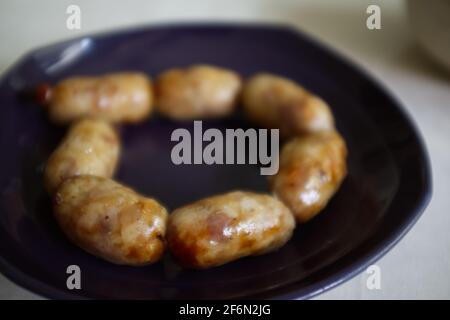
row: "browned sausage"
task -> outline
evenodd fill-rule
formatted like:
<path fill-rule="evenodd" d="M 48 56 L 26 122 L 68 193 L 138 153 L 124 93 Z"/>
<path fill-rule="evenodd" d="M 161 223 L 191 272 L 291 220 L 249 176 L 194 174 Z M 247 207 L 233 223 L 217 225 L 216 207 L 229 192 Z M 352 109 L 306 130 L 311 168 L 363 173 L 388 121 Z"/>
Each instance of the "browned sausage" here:
<path fill-rule="evenodd" d="M 73 242 L 88 252 L 116 264 L 135 265 L 143 265 L 155 262 L 162 256 L 164 249 L 164 239 L 166 227 L 167 215 L 166 209 L 153 199 L 143 197 L 132 190 L 112 180 L 104 178 L 91 176 L 77 176 L 65 180 L 58 189 L 54 197 L 54 212 L 57 220 L 62 229 Z"/>
<path fill-rule="evenodd" d="M 53 193 L 62 181 L 72 176 L 81 175 L 94 175 L 109 178 L 114 174 L 117 164 L 120 152 L 120 140 L 114 128 L 109 124 L 103 121 L 86 119 L 75 123 L 71 127 L 63 140 L 58 147 L 51 155 L 47 162 L 44 174 L 44 180 L 45 186 L 48 192 Z"/>
<path fill-rule="evenodd" d="M 271 187 L 276 196 L 284 202 L 292 211 L 298 222 L 302 223 L 308 221 L 320 212 L 327 204 L 330 199 L 337 190 L 347 173 L 346 159 L 347 151 L 345 143 L 341 136 L 335 131 L 326 132 L 311 134 L 294 138 L 288 142 L 282 149 L 280 156 L 280 164 L 278 173 L 270 177 Z"/>
<path fill-rule="evenodd" d="M 268 74 L 262 73 L 254 76 L 245 82 L 243 89 L 242 98 L 243 109 L 248 118 L 259 126 L 267 128 L 279 128 L 281 136 L 286 137 L 294 136 L 300 134 L 334 130 L 334 122 L 332 114 L 328 105 L 320 98 L 312 94 L 291 80 L 281 77 Z"/>
<path fill-rule="evenodd" d="M 241 85 L 240 77 L 234 72 L 226 69 L 204 65 L 195 65 L 184 69 L 171 69 L 158 76 L 155 83 L 156 109 L 162 114 L 176 120 L 186 120 L 203 118 L 209 118 L 225 116 L 233 112 L 236 105 L 237 99 Z"/>
<path fill-rule="evenodd" d="M 47 104 L 50 119 L 56 123 L 65 124 L 83 118 L 93 118 L 100 119 L 111 122 L 119 122 L 132 123 L 142 121 L 150 115 L 153 105 L 153 93 L 150 80 L 147 76 L 141 73 L 133 72 L 121 72 L 96 77 L 88 76 L 81 76 L 68 78 L 58 83 L 52 88 L 44 86 L 40 86 L 37 91 L 37 99 Z"/>
<path fill-rule="evenodd" d="M 207 198 L 175 210 L 170 216 L 169 220 L 167 237 L 170 250 L 177 260 L 184 266 L 194 268 L 206 268 L 221 265 L 245 256 L 263 254 L 277 249 L 285 244 L 291 236 L 296 223 L 288 208 L 272 196 L 248 192 L 231 192 L 224 194 Z"/>

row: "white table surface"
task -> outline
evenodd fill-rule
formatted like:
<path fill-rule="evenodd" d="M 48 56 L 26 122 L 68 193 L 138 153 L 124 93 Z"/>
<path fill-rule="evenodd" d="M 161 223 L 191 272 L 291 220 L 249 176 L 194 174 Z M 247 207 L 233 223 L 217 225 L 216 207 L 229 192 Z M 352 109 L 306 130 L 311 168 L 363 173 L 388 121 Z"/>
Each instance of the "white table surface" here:
<path fill-rule="evenodd" d="M 321 295 L 317 299 L 450 299 L 450 153 L 449 148 L 450 128 L 450 75 L 428 60 L 416 46 L 409 26 L 404 1 L 352 1 L 250 0 L 224 1 L 204 0 L 200 1 L 142 0 L 113 1 L 63 0 L 45 1 L 1 0 L 0 5 L 0 72 L 4 71 L 22 55 L 35 47 L 86 33 L 139 24 L 166 22 L 209 20 L 279 22 L 295 26 L 328 44 L 364 67 L 389 88 L 406 107 L 408 112 L 412 115 L 425 139 L 431 158 L 434 182 L 433 199 L 420 220 L 399 244 L 377 263 L 382 273 L 380 290 L 367 290 L 365 283 L 368 275 L 364 273 Z M 0 299 L 39 299 L 40 297 L 19 287 L 0 275 Z M 369 31 L 365 25 L 366 9 L 369 4 L 378 4 L 381 8 L 382 30 Z M 72 31 L 66 28 L 66 7 L 72 3 L 81 7 L 81 30 Z"/>

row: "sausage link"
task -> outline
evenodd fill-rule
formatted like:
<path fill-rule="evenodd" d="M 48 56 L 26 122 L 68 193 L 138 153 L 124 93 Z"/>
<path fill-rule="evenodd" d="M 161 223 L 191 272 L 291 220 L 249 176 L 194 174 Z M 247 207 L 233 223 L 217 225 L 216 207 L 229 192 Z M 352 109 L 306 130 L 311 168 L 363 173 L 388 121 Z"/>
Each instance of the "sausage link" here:
<path fill-rule="evenodd" d="M 153 93 L 150 80 L 147 76 L 141 73 L 124 72 L 122 73 L 115 73 L 97 77 L 84 76 L 68 78 L 60 82 L 49 91 L 39 93 L 41 99 L 48 100 L 48 110 L 50 118 L 54 123 L 65 124 L 83 118 L 93 118 L 100 119 L 111 122 L 119 122 L 132 123 L 141 121 L 148 117 L 152 111 L 153 99 Z"/>
<path fill-rule="evenodd" d="M 211 118 L 225 116 L 233 112 L 237 102 L 237 98 L 241 87 L 241 78 L 234 72 L 226 69 L 205 65 L 196 65 L 183 69 L 171 69 L 158 76 L 155 82 L 156 107 L 157 111 L 172 119 L 179 120 L 188 120 L 202 118 Z"/>
<path fill-rule="evenodd" d="M 245 82 L 242 95 L 242 103 L 244 112 L 249 119 L 261 127 L 270 128 L 279 128 L 281 136 L 286 138 L 300 134 L 334 130 L 334 120 L 329 107 L 322 99 L 312 94 L 291 80 L 281 77 L 262 73 L 254 76 Z"/>
<path fill-rule="evenodd" d="M 46 188 L 49 193 L 53 193 L 62 181 L 70 177 L 80 175 L 94 175 L 109 178 L 114 174 L 117 164 L 120 152 L 120 143 L 118 135 L 112 126 L 103 121 L 86 119 L 78 122 L 73 125 L 57 149 L 52 154 L 47 162 L 44 173 L 44 183 Z"/>
<path fill-rule="evenodd" d="M 207 268 L 221 265 L 245 256 L 263 254 L 277 249 L 284 245 L 291 237 L 295 225 L 295 221 L 289 209 L 282 203 L 270 195 L 236 191 L 203 199 L 174 211 L 169 218 L 167 237 L 169 248 L 176 259 L 181 265 L 192 268 Z"/>
<path fill-rule="evenodd" d="M 327 204 L 330 199 L 340 186 L 347 173 L 346 159 L 347 153 L 345 142 L 337 132 L 323 132 L 297 137 L 291 140 L 283 147 L 280 156 L 280 163 L 279 170 L 277 174 L 269 178 L 271 188 L 275 195 L 285 203 L 292 211 L 298 222 L 303 223 L 308 221 L 320 212 Z"/>
<path fill-rule="evenodd" d="M 166 229 L 167 215 L 166 209 L 153 199 L 143 197 L 132 190 L 110 179 L 91 176 L 77 176 L 65 180 L 58 189 L 54 197 L 54 213 L 59 224 L 67 236 L 77 245 L 90 253 L 113 263 L 127 265 L 143 265 L 155 262 L 162 256 L 165 247 L 164 238 Z"/>

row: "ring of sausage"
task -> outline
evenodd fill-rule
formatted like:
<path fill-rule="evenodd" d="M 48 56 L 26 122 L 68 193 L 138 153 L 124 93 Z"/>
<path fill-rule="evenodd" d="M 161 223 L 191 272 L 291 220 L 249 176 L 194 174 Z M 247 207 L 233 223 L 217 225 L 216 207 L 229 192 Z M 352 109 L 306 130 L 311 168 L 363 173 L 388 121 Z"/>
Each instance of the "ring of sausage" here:
<path fill-rule="evenodd" d="M 40 103 L 47 105 L 51 120 L 57 123 L 74 123 L 60 145 L 49 158 L 44 175 L 45 188 L 53 196 L 55 217 L 63 230 L 73 242 L 88 252 L 116 264 L 143 265 L 158 261 L 167 246 L 178 263 L 189 268 L 207 268 L 217 266 L 247 256 L 263 254 L 278 249 L 289 240 L 295 227 L 295 221 L 302 223 L 307 222 L 321 211 L 338 189 L 347 173 L 346 159 L 347 149 L 344 140 L 336 130 L 331 110 L 325 101 L 309 92 L 291 80 L 270 74 L 257 74 L 243 83 L 239 75 L 226 69 L 204 65 L 198 65 L 183 69 L 172 69 L 161 74 L 157 79 L 153 89 L 149 78 L 140 73 L 119 73 L 96 77 L 75 77 L 64 80 L 55 86 L 41 85 L 36 89 L 36 97 Z M 166 209 L 155 200 L 147 198 L 112 180 L 120 151 L 120 141 L 111 123 L 128 123 L 142 121 L 150 115 L 155 100 L 157 112 L 175 120 L 182 120 L 225 116 L 234 110 L 240 98 L 245 116 L 258 125 L 270 128 L 279 128 L 283 137 L 289 139 L 281 151 L 279 172 L 268 179 L 273 195 L 239 191 L 209 197 L 177 209 L 168 215 Z"/>

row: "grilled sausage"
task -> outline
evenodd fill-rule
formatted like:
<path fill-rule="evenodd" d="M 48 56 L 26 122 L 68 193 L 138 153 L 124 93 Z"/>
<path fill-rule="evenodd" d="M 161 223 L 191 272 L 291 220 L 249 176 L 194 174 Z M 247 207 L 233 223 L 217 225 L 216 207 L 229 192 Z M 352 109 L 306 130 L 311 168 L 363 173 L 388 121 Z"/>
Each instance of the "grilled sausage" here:
<path fill-rule="evenodd" d="M 177 120 L 186 120 L 202 118 L 211 118 L 225 116 L 233 112 L 241 85 L 240 77 L 232 71 L 216 67 L 204 65 L 196 65 L 183 69 L 172 69 L 165 72 L 158 76 L 155 82 L 156 110 L 170 118 Z"/>
<path fill-rule="evenodd" d="M 117 165 L 120 151 L 120 143 L 118 135 L 112 126 L 103 121 L 86 119 L 78 122 L 72 126 L 59 146 L 48 159 L 44 173 L 44 183 L 46 188 L 49 193 L 53 193 L 60 183 L 69 177 L 80 175 L 94 175 L 109 178 L 113 175 Z"/>
<path fill-rule="evenodd" d="M 57 84 L 52 88 L 48 86 L 42 85 L 37 89 L 37 99 L 43 104 L 47 104 L 50 119 L 55 123 L 64 124 L 83 118 L 93 118 L 100 119 L 111 122 L 119 122 L 132 123 L 141 121 L 148 117 L 152 111 L 153 99 L 153 93 L 150 80 L 146 75 L 140 73 L 124 72 L 122 73 L 114 73 L 96 77 L 86 76 L 73 77 L 65 79 Z"/>
<path fill-rule="evenodd" d="M 308 221 L 320 212 L 327 204 L 330 199 L 337 190 L 345 177 L 347 172 L 346 159 L 347 151 L 345 143 L 341 136 L 336 132 L 323 132 L 297 137 L 291 140 L 283 147 L 280 156 L 280 161 L 279 170 L 277 174 L 269 178 L 272 190 L 276 196 L 284 202 L 292 211 L 298 222 L 302 223 Z"/>
<path fill-rule="evenodd" d="M 279 128 L 281 136 L 286 138 L 291 136 L 300 134 L 334 130 L 334 122 L 332 114 L 329 107 L 323 100 L 307 91 L 294 82 L 285 78 L 263 73 L 254 76 L 245 82 L 242 95 L 242 103 L 244 112 L 249 119 L 261 127 L 270 128 Z"/>
<path fill-rule="evenodd" d="M 54 197 L 54 213 L 59 224 L 67 236 L 77 245 L 90 253 L 113 263 L 127 265 L 143 265 L 155 262 L 162 256 L 164 249 L 164 237 L 166 228 L 167 216 L 167 210 L 153 199 L 143 197 L 132 190 L 110 179 L 91 176 L 77 176 L 65 180 L 58 189 Z"/>
<path fill-rule="evenodd" d="M 193 268 L 205 268 L 218 266 L 245 256 L 263 254 L 277 249 L 284 245 L 291 237 L 295 225 L 295 221 L 291 213 L 286 206 L 272 196 L 248 192 L 242 192 L 236 191 L 203 199 L 178 209 L 170 215 L 167 233 L 167 239 L 169 248 L 176 259 L 183 266 Z"/>

